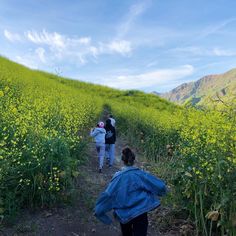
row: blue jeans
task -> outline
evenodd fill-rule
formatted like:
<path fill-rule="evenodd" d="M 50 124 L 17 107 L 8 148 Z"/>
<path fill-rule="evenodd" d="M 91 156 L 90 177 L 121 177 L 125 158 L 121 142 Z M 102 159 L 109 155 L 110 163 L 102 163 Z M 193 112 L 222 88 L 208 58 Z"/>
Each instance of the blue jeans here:
<path fill-rule="evenodd" d="M 115 156 L 115 144 L 106 144 L 106 155 L 108 162 L 109 160 L 109 165 L 112 166 L 114 162 Z"/>
<path fill-rule="evenodd" d="M 96 143 L 96 148 L 98 155 L 99 169 L 102 169 L 103 167 L 104 158 L 105 154 L 105 144 L 100 143 Z"/>

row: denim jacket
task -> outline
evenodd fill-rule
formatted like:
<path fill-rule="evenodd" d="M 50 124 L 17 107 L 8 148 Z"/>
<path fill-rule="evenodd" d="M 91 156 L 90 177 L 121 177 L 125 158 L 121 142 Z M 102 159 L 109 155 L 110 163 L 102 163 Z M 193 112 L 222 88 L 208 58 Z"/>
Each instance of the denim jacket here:
<path fill-rule="evenodd" d="M 103 128 L 95 127 L 97 128 L 93 129 L 90 133 L 90 137 L 91 135 L 94 139 L 96 143 L 106 144 L 105 143 L 105 138 L 106 130 Z"/>
<path fill-rule="evenodd" d="M 114 214 L 120 222 L 124 224 L 128 222 L 134 218 L 146 212 L 148 212 L 154 209 L 160 205 L 160 200 L 159 202 L 158 196 L 162 196 L 166 194 L 166 187 L 165 183 L 161 180 L 150 174 L 135 167 L 127 167 L 122 170 L 116 173 L 113 177 L 110 183 L 104 192 L 101 194 L 96 203 L 95 210 L 95 216 L 105 224 L 111 224 L 112 222 L 111 218 L 106 215 L 107 212 L 114 210 Z"/>

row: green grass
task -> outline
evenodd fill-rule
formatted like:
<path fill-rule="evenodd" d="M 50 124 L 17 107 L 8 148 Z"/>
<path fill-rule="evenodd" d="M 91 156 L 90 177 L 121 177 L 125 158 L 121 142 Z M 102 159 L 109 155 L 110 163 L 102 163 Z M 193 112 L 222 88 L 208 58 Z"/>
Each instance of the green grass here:
<path fill-rule="evenodd" d="M 222 234 L 227 231 L 229 235 L 235 235 L 234 227 L 236 207 L 235 201 L 236 187 L 234 179 L 236 179 L 236 156 L 235 143 L 236 139 L 235 116 L 235 103 L 224 106 L 219 110 L 198 110 L 175 105 L 157 96 L 134 90 L 121 91 L 106 87 L 63 78 L 52 74 L 28 69 L 4 58 L 0 58 L 0 190 L 0 215 L 4 217 L 15 214 L 23 206 L 50 206 L 61 201 L 68 201 L 70 190 L 74 188 L 74 180 L 78 174 L 78 165 L 82 162 L 87 141 L 89 127 L 94 124 L 102 116 L 105 109 L 113 113 L 117 121 L 117 128 L 120 134 L 124 135 L 129 141 L 133 145 L 144 154 L 150 163 L 157 162 L 157 166 L 153 171 L 166 180 L 173 189 L 168 197 L 170 206 L 185 209 L 193 220 L 200 235 L 211 235 L 212 230 L 218 231 Z M 214 210 L 220 215 L 217 220 L 218 228 L 214 229 L 215 222 L 205 216 Z M 174 155 L 168 155 L 167 145 L 171 145 L 174 150 Z"/>

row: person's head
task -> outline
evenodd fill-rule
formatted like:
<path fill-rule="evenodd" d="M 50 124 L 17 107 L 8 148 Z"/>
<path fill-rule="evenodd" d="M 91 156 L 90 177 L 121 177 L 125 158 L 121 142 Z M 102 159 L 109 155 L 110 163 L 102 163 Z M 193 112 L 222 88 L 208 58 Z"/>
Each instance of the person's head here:
<path fill-rule="evenodd" d="M 111 121 L 112 120 L 108 119 L 106 121 L 106 126 L 109 126 L 107 127 L 111 126 Z"/>
<path fill-rule="evenodd" d="M 101 120 L 99 123 L 98 121 L 98 127 L 100 128 L 104 128 L 104 124 Z"/>
<path fill-rule="evenodd" d="M 128 147 L 127 147 L 123 149 L 122 152 L 122 160 L 126 166 L 132 166 L 134 164 L 135 156 L 135 155 L 132 150 Z"/>
<path fill-rule="evenodd" d="M 109 114 L 109 118 L 113 118 L 113 115 L 111 114 Z"/>

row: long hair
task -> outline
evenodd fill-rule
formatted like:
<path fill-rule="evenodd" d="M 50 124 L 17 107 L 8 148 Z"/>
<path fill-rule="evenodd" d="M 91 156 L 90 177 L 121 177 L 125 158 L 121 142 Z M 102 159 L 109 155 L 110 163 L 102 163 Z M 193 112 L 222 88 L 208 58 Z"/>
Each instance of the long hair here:
<path fill-rule="evenodd" d="M 128 166 L 132 166 L 134 164 L 135 156 L 135 155 L 132 150 L 128 147 L 127 147 L 123 149 L 122 152 L 122 160 L 124 163 L 124 164 Z"/>

